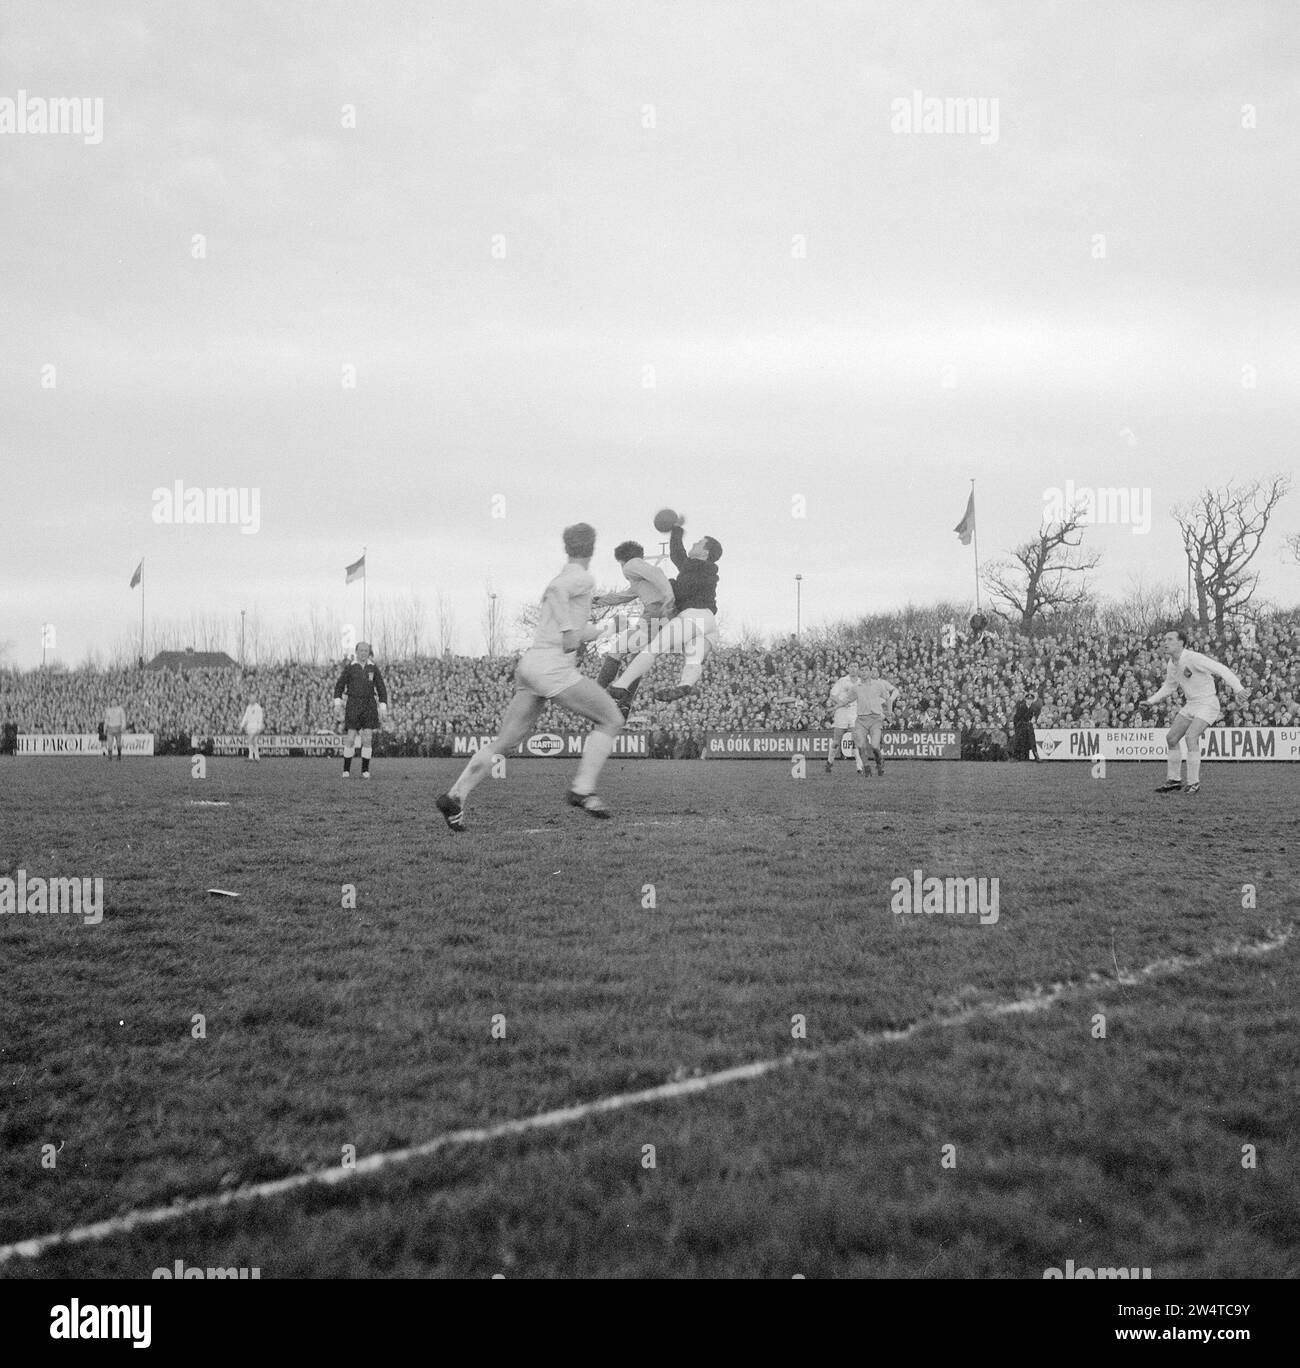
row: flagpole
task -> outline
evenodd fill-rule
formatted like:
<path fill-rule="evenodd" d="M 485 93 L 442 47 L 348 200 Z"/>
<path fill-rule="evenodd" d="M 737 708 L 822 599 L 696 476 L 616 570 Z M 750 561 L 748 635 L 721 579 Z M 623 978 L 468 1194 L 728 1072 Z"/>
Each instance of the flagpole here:
<path fill-rule="evenodd" d="M 144 660 L 144 625 L 145 621 L 144 610 L 143 564 L 143 557 L 141 561 L 140 578 L 141 600 L 140 658 L 140 665 L 143 666 Z"/>
<path fill-rule="evenodd" d="M 367 583 L 368 579 L 367 568 L 365 561 L 367 547 L 363 546 L 362 568 L 363 590 L 363 639 L 368 642 L 369 640 L 367 625 Z"/>
<path fill-rule="evenodd" d="M 974 547 L 975 579 L 975 593 L 976 613 L 980 614 L 979 572 L 978 549 L 978 518 L 977 513 L 973 518 L 973 524 L 972 528 Z M 971 487 L 972 512 L 974 513 L 973 495 L 975 480 L 971 478 Z"/>

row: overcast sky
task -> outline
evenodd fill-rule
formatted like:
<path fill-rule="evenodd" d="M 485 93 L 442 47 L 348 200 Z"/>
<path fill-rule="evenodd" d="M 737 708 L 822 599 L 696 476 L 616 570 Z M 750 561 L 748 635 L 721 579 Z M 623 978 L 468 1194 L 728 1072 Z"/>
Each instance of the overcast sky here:
<path fill-rule="evenodd" d="M 1102 592 L 1185 577 L 1171 506 L 1208 482 L 1294 471 L 1300 379 L 1296 241 L 1300 104 L 1294 3 L 711 3 L 163 3 L 6 3 L 0 17 L 0 99 L 102 99 L 100 137 L 0 130 L 0 468 L 0 636 L 20 665 L 40 661 L 40 624 L 56 624 L 58 656 L 69 663 L 138 629 L 139 595 L 127 583 L 142 556 L 150 617 L 256 608 L 268 622 L 310 607 L 360 620 L 342 568 L 368 547 L 369 594 L 448 595 L 464 650 L 480 653 L 487 582 L 515 613 L 561 566 L 560 528 L 582 518 L 598 527 L 597 581 L 614 582 L 613 545 L 627 536 L 653 543 L 652 511 L 669 503 L 724 544 L 719 597 L 724 629 L 793 630 L 796 573 L 802 573 L 803 624 L 973 592 L 972 553 L 952 532 L 976 478 L 979 550 L 987 561 L 1035 531 L 1050 487 L 1128 486 L 1150 491 L 1152 528 L 1094 527 Z M 260 491 L 259 531 L 155 523 L 153 490 L 180 482 Z M 1300 567 L 1285 562 L 1282 535 L 1300 529 L 1300 489 L 1283 503 L 1260 560 L 1262 595 L 1289 604 L 1300 600 Z M 996 129 L 900 130 L 915 90 L 925 99 L 976 99 Z"/>

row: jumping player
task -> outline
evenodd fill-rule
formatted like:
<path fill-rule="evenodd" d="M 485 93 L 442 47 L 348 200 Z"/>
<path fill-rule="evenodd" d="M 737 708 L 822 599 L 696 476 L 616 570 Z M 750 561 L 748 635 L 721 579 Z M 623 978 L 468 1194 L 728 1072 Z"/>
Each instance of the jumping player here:
<path fill-rule="evenodd" d="M 676 613 L 676 605 L 672 585 L 661 569 L 644 559 L 644 549 L 640 543 L 628 540 L 616 546 L 614 555 L 631 587 L 631 592 L 606 594 L 592 600 L 597 607 L 618 606 L 640 599 L 644 616 L 637 626 L 601 638 L 601 651 L 606 653 L 596 683 L 607 689 L 622 669 L 622 658 L 631 652 L 639 652 L 646 648 L 661 626 Z M 626 717 L 639 684 L 639 678 L 627 688 L 625 700 L 627 707 L 621 709 Z"/>
<path fill-rule="evenodd" d="M 451 831 L 462 832 L 464 800 L 489 771 L 494 759 L 518 745 L 531 733 L 547 701 L 554 701 L 597 725 L 585 738 L 581 759 L 566 800 L 595 818 L 608 819 L 609 808 L 594 792 L 596 781 L 623 725 L 617 706 L 599 685 L 576 669 L 577 647 L 602 635 L 600 627 L 589 622 L 595 581 L 587 569 L 594 551 L 596 533 L 592 527 L 581 522 L 564 529 L 563 541 L 568 561 L 544 592 L 532 645 L 522 656 L 516 670 L 516 691 L 502 718 L 498 734 L 492 743 L 476 752 L 450 789 L 435 802 Z"/>
<path fill-rule="evenodd" d="M 373 747 L 373 732 L 381 727 L 386 718 L 388 694 L 386 686 L 378 667 L 370 660 L 371 648 L 368 642 L 358 642 L 355 647 L 355 660 L 344 667 L 334 688 L 334 705 L 336 720 L 343 724 L 344 736 L 342 777 L 349 778 L 358 735 L 361 742 L 362 778 L 369 780 Z M 347 693 L 346 711 L 342 698 Z"/>
<path fill-rule="evenodd" d="M 723 549 L 714 537 L 704 536 L 687 550 L 684 543 L 683 520 L 680 516 L 670 532 L 670 555 L 679 572 L 671 582 L 677 614 L 661 626 L 629 666 L 607 688 L 626 718 L 631 686 L 651 669 L 658 654 L 682 654 L 684 659 L 679 685 L 657 691 L 655 697 L 660 701 L 675 701 L 693 693 L 708 653 L 717 645 L 716 596 L 718 577 L 717 564 Z"/>
<path fill-rule="evenodd" d="M 865 762 L 868 745 L 875 760 L 877 777 L 882 777 L 884 772 L 881 744 L 885 721 L 892 716 L 892 709 L 899 696 L 899 691 L 894 685 L 872 673 L 864 673 L 860 676 L 856 688 L 857 717 L 854 726 L 855 745 L 859 760 L 859 772 L 866 778 L 869 774 Z"/>
<path fill-rule="evenodd" d="M 1200 793 L 1199 773 L 1201 761 L 1199 739 L 1206 728 L 1219 720 L 1221 713 L 1214 682 L 1216 676 L 1225 680 L 1233 690 L 1238 706 L 1245 701 L 1246 693 L 1242 681 L 1225 664 L 1187 647 L 1187 633 L 1181 629 L 1172 629 L 1163 636 L 1162 649 L 1168 660 L 1165 682 L 1145 703 L 1154 705 L 1181 688 L 1185 701 L 1167 734 L 1167 779 L 1155 792 L 1165 793 L 1183 789 L 1178 743 L 1185 738 L 1187 746 L 1187 783 L 1184 791 L 1189 794 Z"/>
<path fill-rule="evenodd" d="M 857 716 L 857 687 L 861 680 L 861 668 L 853 663 L 846 674 L 837 680 L 830 693 L 827 703 L 833 711 L 832 727 L 833 731 L 831 746 L 825 765 L 826 773 L 832 773 L 834 759 L 840 754 L 844 734 L 853 730 Z M 859 748 L 854 759 L 858 773 L 863 771 L 862 752 Z"/>

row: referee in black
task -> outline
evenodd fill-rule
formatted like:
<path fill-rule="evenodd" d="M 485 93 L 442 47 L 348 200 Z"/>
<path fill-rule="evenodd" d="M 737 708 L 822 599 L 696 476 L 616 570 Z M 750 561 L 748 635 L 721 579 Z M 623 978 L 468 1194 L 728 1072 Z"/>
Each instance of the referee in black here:
<path fill-rule="evenodd" d="M 355 660 L 345 666 L 335 685 L 334 706 L 336 718 L 343 726 L 344 735 L 342 776 L 349 779 L 358 733 L 361 741 L 362 778 L 369 780 L 373 732 L 379 729 L 386 718 L 388 697 L 386 685 L 376 664 L 370 660 L 371 650 L 369 643 L 357 642 L 355 649 Z M 343 700 L 346 693 L 346 709 Z"/>

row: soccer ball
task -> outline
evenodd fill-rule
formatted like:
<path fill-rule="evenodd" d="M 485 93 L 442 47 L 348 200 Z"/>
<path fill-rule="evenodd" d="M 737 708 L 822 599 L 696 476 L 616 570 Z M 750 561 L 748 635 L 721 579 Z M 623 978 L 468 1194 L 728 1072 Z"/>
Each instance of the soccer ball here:
<path fill-rule="evenodd" d="M 654 516 L 653 522 L 656 530 L 662 533 L 670 532 L 673 527 L 677 525 L 678 515 L 673 509 L 665 507 L 659 510 Z"/>

